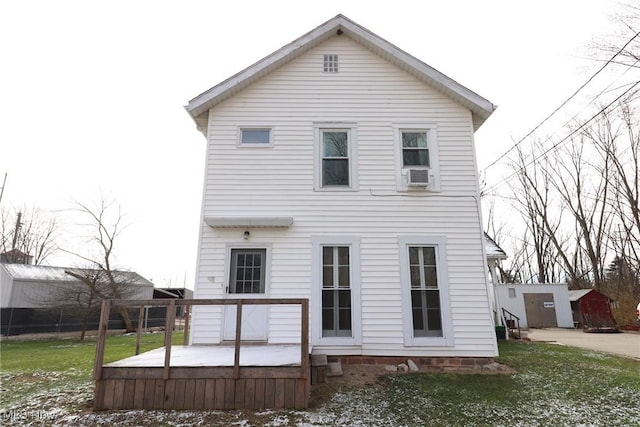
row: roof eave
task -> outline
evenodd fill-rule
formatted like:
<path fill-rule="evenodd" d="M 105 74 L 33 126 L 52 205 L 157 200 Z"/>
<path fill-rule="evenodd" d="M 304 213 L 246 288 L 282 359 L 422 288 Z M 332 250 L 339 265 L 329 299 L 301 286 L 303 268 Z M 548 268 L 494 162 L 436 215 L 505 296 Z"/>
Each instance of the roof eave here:
<path fill-rule="evenodd" d="M 473 126 L 476 131 L 496 108 L 491 102 L 421 61 L 342 15 L 338 15 L 278 50 L 194 98 L 185 107 L 202 132 L 206 124 L 206 112 L 218 103 L 231 96 L 297 56 L 302 54 L 340 31 L 344 34 L 409 72 L 413 75 L 471 110 L 473 118 Z"/>

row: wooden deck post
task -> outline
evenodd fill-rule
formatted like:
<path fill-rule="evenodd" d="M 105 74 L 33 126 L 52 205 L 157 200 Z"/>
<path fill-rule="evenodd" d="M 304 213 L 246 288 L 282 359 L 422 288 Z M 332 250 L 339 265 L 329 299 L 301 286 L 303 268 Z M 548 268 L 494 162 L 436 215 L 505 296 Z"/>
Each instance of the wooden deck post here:
<path fill-rule="evenodd" d="M 183 345 L 187 346 L 189 343 L 189 334 L 190 322 L 191 308 L 191 304 L 187 304 L 185 307 L 184 322 L 184 328 Z"/>
<path fill-rule="evenodd" d="M 165 380 L 169 379 L 172 337 L 173 330 L 175 323 L 175 301 L 171 300 L 168 306 L 167 305 L 165 332 L 165 356 L 163 374 L 163 379 Z"/>
<path fill-rule="evenodd" d="M 139 309 L 138 323 L 137 327 L 136 338 L 136 342 L 135 355 L 139 355 L 140 351 L 140 346 L 142 330 L 142 324 L 144 317 L 144 306 L 141 305 Z"/>
<path fill-rule="evenodd" d="M 309 303 L 308 299 L 303 299 L 301 306 L 301 374 L 301 378 L 307 379 L 309 375 L 309 307 Z"/>
<path fill-rule="evenodd" d="M 234 379 L 239 379 L 240 355 L 241 330 L 242 328 L 242 299 L 239 299 L 236 304 L 237 309 L 236 318 L 236 331 L 235 342 L 234 365 Z"/>
<path fill-rule="evenodd" d="M 107 332 L 111 306 L 110 300 L 103 300 L 102 304 L 98 335 L 98 342 L 96 348 L 96 355 L 94 365 L 94 371 L 93 376 L 94 380 L 100 380 L 102 375 L 102 369 L 104 358 L 104 353 L 105 349 Z"/>

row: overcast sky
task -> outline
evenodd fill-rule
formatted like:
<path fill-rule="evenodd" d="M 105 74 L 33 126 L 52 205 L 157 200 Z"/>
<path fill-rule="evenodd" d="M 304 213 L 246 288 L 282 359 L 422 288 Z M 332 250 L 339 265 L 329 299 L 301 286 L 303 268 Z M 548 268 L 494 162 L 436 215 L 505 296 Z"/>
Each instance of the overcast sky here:
<path fill-rule="evenodd" d="M 617 1 L 600 0 L 476 1 L 269 1 L 17 1 L 2 1 L 0 13 L 0 183 L 5 173 L 9 174 L 1 203 L 3 208 L 25 205 L 53 211 L 68 208 L 73 199 L 88 203 L 99 198 L 101 192 L 121 204 L 128 224 L 116 249 L 119 266 L 135 270 L 158 285 L 193 286 L 203 177 L 205 140 L 183 107 L 190 99 L 340 13 L 500 106 L 476 134 L 479 167 L 483 169 L 553 110 L 601 65 L 588 58 L 588 46 L 595 38 L 615 32 L 610 18 L 620 8 Z M 69 265 L 78 261 L 63 254 L 48 261 L 55 265 Z M 500 179 L 501 164 L 488 173 L 490 183 Z"/>

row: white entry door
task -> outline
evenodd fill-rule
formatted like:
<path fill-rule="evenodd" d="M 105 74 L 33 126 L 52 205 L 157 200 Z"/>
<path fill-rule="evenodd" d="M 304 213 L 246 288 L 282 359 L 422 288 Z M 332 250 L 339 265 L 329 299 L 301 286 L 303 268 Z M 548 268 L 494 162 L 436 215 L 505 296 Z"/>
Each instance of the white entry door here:
<path fill-rule="evenodd" d="M 256 249 L 240 248 L 231 250 L 229 279 L 226 298 L 261 298 L 266 297 L 266 270 L 267 264 L 266 249 L 262 248 Z M 242 321 L 241 340 L 262 341 L 267 341 L 267 317 L 268 307 L 264 305 L 242 305 Z M 236 335 L 236 306 L 225 306 L 224 340 L 234 340 Z"/>

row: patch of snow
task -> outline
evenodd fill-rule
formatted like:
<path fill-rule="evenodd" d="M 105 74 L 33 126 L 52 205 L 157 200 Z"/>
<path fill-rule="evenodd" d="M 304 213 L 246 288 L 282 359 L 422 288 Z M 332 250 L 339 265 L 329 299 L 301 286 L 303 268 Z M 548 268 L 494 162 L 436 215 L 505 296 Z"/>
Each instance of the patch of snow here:
<path fill-rule="evenodd" d="M 235 348 L 231 346 L 193 346 L 171 346 L 170 366 L 175 367 L 229 366 L 234 366 L 234 356 Z M 301 357 L 301 347 L 297 345 L 250 345 L 240 347 L 240 366 L 293 366 L 300 365 Z M 165 348 L 163 347 L 131 357 L 107 364 L 107 367 L 164 367 Z"/>

